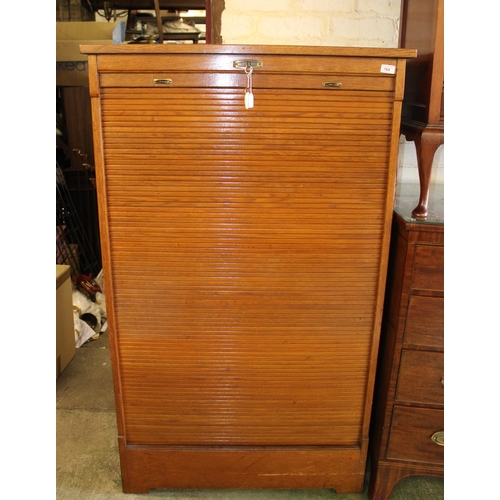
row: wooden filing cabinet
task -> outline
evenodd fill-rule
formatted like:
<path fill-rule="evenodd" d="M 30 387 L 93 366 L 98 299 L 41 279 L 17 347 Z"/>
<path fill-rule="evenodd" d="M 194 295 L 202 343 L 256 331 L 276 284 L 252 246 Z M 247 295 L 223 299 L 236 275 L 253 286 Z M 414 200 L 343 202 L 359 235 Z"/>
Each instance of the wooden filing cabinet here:
<path fill-rule="evenodd" d="M 382 332 L 371 432 L 371 450 L 372 468 L 368 495 L 370 500 L 387 500 L 397 482 L 407 476 L 416 475 L 443 476 L 444 470 L 444 244 L 444 221 L 441 213 L 433 213 L 431 219 L 424 223 L 411 218 L 411 205 L 402 203 L 394 209 L 393 232 L 384 318 Z"/>
<path fill-rule="evenodd" d="M 123 483 L 126 492 L 146 492 L 151 488 L 331 488 L 348 493 L 363 491 L 370 419 L 387 265 L 406 57 L 415 57 L 413 50 L 316 47 L 216 46 L 196 44 L 168 46 L 89 46 L 82 49 L 88 53 L 100 219 Z M 252 67 L 254 107 L 246 108 L 244 97 Z"/>

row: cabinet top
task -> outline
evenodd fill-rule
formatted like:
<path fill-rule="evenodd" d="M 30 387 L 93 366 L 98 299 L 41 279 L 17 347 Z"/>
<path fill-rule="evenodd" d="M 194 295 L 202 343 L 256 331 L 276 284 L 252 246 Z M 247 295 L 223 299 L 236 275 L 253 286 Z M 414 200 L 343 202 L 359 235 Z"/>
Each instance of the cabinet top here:
<path fill-rule="evenodd" d="M 105 45 L 80 45 L 80 53 L 85 54 L 240 54 L 295 55 L 353 57 L 415 58 L 417 54 L 416 49 L 361 47 L 315 46 L 254 45 L 226 45 L 204 44 L 107 44 Z"/>

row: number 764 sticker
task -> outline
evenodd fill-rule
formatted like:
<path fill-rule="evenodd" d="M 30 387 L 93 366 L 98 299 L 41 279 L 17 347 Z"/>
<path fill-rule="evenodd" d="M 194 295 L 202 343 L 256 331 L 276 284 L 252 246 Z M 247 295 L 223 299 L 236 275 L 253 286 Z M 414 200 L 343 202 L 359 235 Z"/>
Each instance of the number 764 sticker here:
<path fill-rule="evenodd" d="M 381 73 L 390 74 L 395 74 L 396 70 L 396 66 L 387 64 L 382 64 L 381 67 L 380 71 Z"/>

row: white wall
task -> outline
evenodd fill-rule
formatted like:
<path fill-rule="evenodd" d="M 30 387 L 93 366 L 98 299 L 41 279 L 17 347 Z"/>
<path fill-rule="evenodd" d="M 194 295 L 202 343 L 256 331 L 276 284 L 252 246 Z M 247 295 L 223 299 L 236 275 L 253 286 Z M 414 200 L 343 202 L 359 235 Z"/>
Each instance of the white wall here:
<path fill-rule="evenodd" d="M 225 0 L 225 9 L 222 15 L 222 38 L 224 44 L 263 44 L 348 46 L 381 47 L 397 47 L 398 43 L 399 21 L 401 0 Z"/>

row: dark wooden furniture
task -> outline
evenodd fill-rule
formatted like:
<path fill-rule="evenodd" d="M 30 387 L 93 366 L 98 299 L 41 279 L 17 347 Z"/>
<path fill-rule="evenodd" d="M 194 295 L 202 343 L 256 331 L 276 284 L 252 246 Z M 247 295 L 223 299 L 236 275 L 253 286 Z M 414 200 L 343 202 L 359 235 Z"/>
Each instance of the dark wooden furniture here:
<path fill-rule="evenodd" d="M 158 0 L 159 7 L 162 9 L 174 9 L 178 10 L 187 9 L 204 9 L 207 2 L 207 0 Z M 156 0 L 112 0 L 111 5 L 118 10 L 121 9 L 154 10 L 154 4 Z M 88 0 L 94 10 L 104 9 L 105 0 Z"/>
<path fill-rule="evenodd" d="M 400 46 L 417 49 L 419 54 L 416 59 L 408 62 L 402 118 L 402 133 L 410 140 L 415 141 L 421 190 L 418 204 L 412 212 L 414 218 L 425 218 L 428 212 L 429 192 L 432 165 L 435 153 L 439 146 L 444 143 L 444 0 L 404 0 L 402 4 L 400 42 Z"/>
<path fill-rule="evenodd" d="M 146 492 L 151 488 L 334 488 L 340 492 L 359 492 L 363 489 L 373 388 L 387 267 L 406 57 L 415 57 L 415 51 L 395 49 L 205 45 L 111 45 L 82 47 L 88 58 L 107 307 L 115 389 L 123 486 L 125 492 Z M 253 67 L 254 108 L 245 109 L 246 67 Z"/>
<path fill-rule="evenodd" d="M 155 10 L 158 19 L 159 18 L 158 11 L 168 9 L 182 10 L 195 9 L 204 9 L 206 14 L 206 43 L 222 43 L 221 32 L 221 19 L 224 8 L 224 0 L 116 0 L 112 2 L 112 7 L 118 10 L 120 9 L 132 11 L 143 10 Z M 104 9 L 104 0 L 88 0 L 93 10 L 100 10 Z"/>
<path fill-rule="evenodd" d="M 444 223 L 442 205 L 433 206 L 426 222 L 412 220 L 410 200 L 414 202 L 414 197 L 397 199 L 394 215 L 388 281 L 372 422 L 370 453 L 372 466 L 368 496 L 370 500 L 387 500 L 398 481 L 410 475 L 425 475 L 442 477 L 444 473 L 444 343 Z"/>

